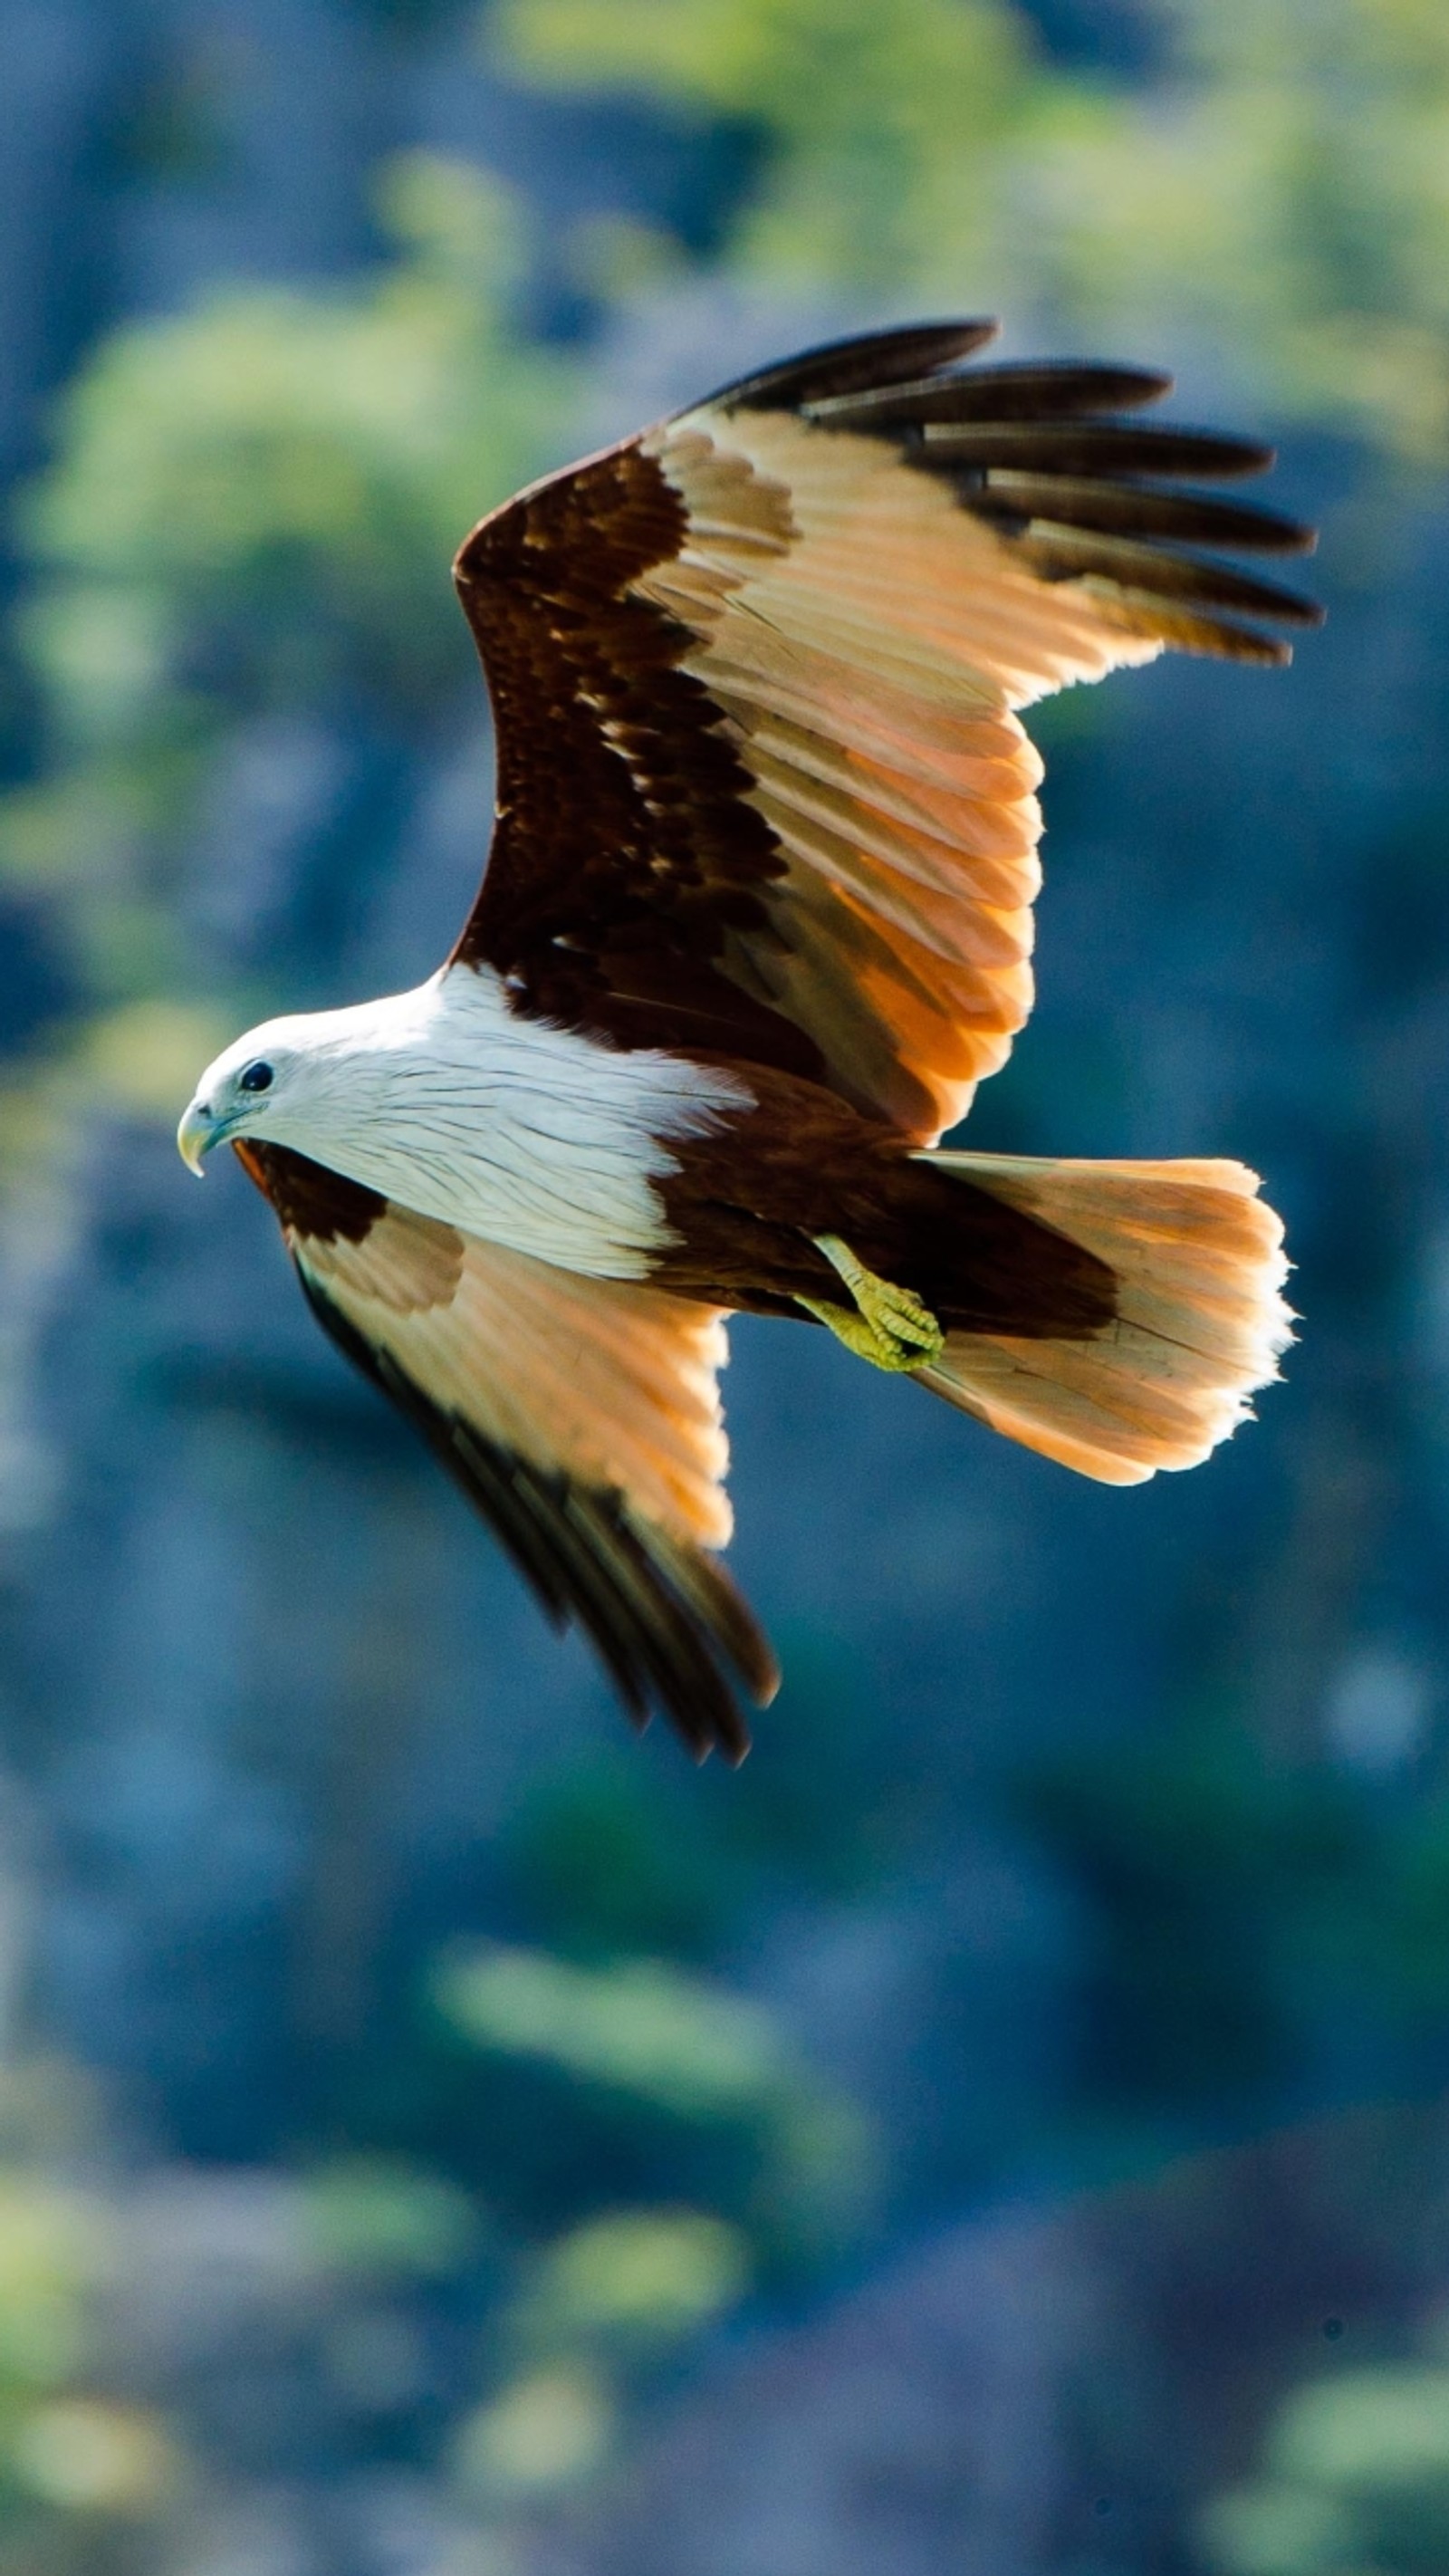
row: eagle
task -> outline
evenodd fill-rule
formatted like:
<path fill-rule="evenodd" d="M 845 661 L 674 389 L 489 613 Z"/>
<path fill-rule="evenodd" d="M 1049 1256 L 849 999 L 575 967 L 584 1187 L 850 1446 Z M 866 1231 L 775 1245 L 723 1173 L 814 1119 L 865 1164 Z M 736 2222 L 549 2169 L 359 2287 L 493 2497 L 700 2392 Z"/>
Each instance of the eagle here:
<path fill-rule="evenodd" d="M 976 361 L 997 326 L 957 320 L 851 337 L 770 367 L 523 491 L 472 529 L 452 568 L 493 702 L 496 814 L 480 891 L 450 957 L 419 989 L 253 1027 L 206 1068 L 177 1133 L 191 1168 L 224 1139 L 273 1208 L 306 1299 L 332 1341 L 400 1408 L 503 1542 L 555 1621 L 586 1630 L 637 1726 L 662 1712 L 697 1758 L 747 1752 L 746 1700 L 764 1706 L 779 1682 L 771 1645 L 718 1559 L 732 1532 L 718 1382 L 732 1312 L 803 1322 L 1051 1461 L 1114 1485 L 1197 1464 L 1244 1418 L 1290 1337 L 1281 1224 L 1239 1162 L 1040 1159 L 940 1147 L 1029 1016 L 1042 766 L 1018 712 L 1047 694 L 1176 649 L 1259 665 L 1289 660 L 1281 626 L 1318 620 L 1316 606 L 1222 558 L 1311 548 L 1311 530 L 1202 488 L 1268 468 L 1264 446 L 1140 419 L 1172 379 L 1134 365 Z"/>

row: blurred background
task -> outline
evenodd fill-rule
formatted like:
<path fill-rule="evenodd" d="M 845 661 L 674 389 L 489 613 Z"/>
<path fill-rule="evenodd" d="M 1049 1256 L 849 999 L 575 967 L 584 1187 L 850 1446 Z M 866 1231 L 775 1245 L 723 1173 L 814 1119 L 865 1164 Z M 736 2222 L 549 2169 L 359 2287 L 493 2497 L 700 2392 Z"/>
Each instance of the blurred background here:
<path fill-rule="evenodd" d="M 1437 0 L 0 0 L 0 1703 L 0 2561 L 11 2576 L 1437 2576 L 1449 2563 L 1449 787 L 1449 17 Z M 740 1326 L 729 1381 L 742 1576 L 783 1649 L 788 1681 L 738 1779 L 629 1735 L 582 1649 L 553 1638 L 486 1537 L 308 1322 L 261 1201 L 228 1169 L 196 1192 L 170 1142 L 197 1067 L 242 1024 L 415 981 L 444 953 L 477 877 L 490 791 L 485 709 L 446 565 L 465 526 L 519 482 L 757 362 L 894 317 L 1001 311 L 1007 349 L 1173 365 L 1181 415 L 1279 439 L 1275 501 L 1321 520 L 1329 625 L 1285 676 L 1174 662 L 1043 710 L 1049 832 L 1037 1018 L 970 1130 L 1003 1150 L 1243 1156 L 1289 1218 L 1304 1339 L 1254 1428 L 1203 1473 L 1124 1495 L 1087 1486 L 855 1367 L 825 1336 Z"/>

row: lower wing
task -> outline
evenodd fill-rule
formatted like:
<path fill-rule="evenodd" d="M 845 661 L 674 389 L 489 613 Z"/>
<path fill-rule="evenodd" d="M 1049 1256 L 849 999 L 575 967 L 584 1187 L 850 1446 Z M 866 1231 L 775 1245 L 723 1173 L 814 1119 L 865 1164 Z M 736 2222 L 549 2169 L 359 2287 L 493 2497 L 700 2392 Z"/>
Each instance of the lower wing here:
<path fill-rule="evenodd" d="M 305 1293 L 323 1327 L 354 1363 L 399 1406 L 506 1546 L 557 1624 L 576 1619 L 592 1639 L 636 1724 L 662 1709 L 698 1760 L 716 1748 L 737 1763 L 750 1745 L 734 1683 L 763 1705 L 779 1678 L 769 1645 L 740 1594 L 710 1553 L 728 1542 L 732 1520 L 724 1485 L 728 1457 L 716 1377 L 728 1353 L 722 1313 L 633 1283 L 588 1279 L 478 1240 L 384 1200 L 339 1220 L 325 1186 L 307 1191 L 305 1158 L 289 1155 L 285 1191 L 272 1170 L 252 1172 L 276 1204 Z"/>

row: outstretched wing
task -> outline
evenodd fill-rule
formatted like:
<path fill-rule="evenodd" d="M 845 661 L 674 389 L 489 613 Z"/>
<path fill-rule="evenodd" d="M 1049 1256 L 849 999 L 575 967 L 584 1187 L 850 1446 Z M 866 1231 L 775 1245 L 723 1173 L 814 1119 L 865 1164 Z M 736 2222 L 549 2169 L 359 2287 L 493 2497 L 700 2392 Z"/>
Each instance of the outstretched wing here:
<path fill-rule="evenodd" d="M 831 348 L 758 376 L 520 496 L 473 530 L 454 569 L 492 691 L 498 741 L 497 820 L 487 874 L 455 958 L 501 972 L 519 1009 L 631 1045 L 691 1046 L 806 1073 L 924 1141 L 963 1114 L 977 1080 L 1000 1066 L 1030 1007 L 1040 763 L 1014 712 L 1044 694 L 1175 647 L 1258 663 L 1290 658 L 1270 628 L 1319 613 L 1202 549 L 1292 549 L 1312 542 L 1294 523 L 1183 486 L 1262 471 L 1272 454 L 1259 446 L 1121 418 L 1168 391 L 1167 377 L 1116 367 L 961 364 L 995 327 L 969 323 L 888 334 Z"/>
<path fill-rule="evenodd" d="M 399 1405 L 503 1541 L 557 1623 L 576 1618 L 599 1649 L 635 1722 L 662 1708 L 699 1759 L 716 1747 L 738 1762 L 750 1742 L 729 1675 L 760 1703 L 772 1696 L 779 1676 L 769 1647 L 742 1598 L 709 1553 L 728 1542 L 732 1521 L 724 1484 L 728 1456 L 716 1380 L 728 1352 L 720 1313 L 632 1283 L 587 1279 L 481 1241 L 389 1202 L 285 1148 L 248 1142 L 236 1151 L 277 1211 L 306 1295 L 324 1328 L 359 1367 Z"/>

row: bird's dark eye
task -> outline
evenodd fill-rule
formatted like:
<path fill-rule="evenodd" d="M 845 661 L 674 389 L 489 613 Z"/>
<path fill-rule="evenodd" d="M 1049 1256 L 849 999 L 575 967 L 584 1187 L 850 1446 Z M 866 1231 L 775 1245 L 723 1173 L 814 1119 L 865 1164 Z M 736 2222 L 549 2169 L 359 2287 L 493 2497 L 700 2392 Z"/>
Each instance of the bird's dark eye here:
<path fill-rule="evenodd" d="M 274 1077 L 273 1067 L 268 1062 L 257 1060 L 246 1066 L 239 1076 L 239 1088 L 245 1092 L 255 1093 L 267 1090 L 272 1084 Z"/>

